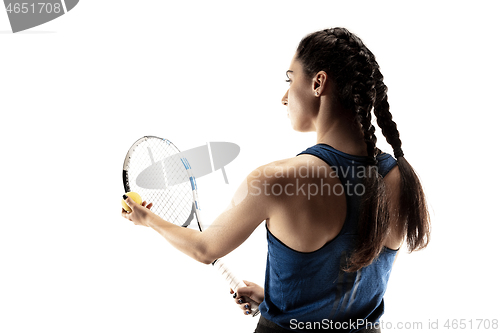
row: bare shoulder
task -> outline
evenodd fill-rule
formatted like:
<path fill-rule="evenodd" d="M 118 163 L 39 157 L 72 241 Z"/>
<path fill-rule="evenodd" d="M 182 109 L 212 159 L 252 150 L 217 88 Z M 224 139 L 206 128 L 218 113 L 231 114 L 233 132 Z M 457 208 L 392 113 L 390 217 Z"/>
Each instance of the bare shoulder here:
<path fill-rule="evenodd" d="M 340 181 L 335 172 L 331 169 L 329 165 L 322 160 L 314 156 L 305 154 L 290 158 L 276 161 L 262 166 L 254 170 L 247 179 L 251 192 L 256 195 L 264 193 L 270 197 L 269 200 L 276 200 L 290 204 L 289 202 L 305 204 L 302 200 L 306 198 L 308 203 L 316 202 L 321 203 L 328 197 L 339 191 L 337 185 L 341 185 Z"/>
<path fill-rule="evenodd" d="M 384 180 L 386 184 L 386 186 L 390 199 L 395 200 L 399 198 L 399 194 L 401 189 L 401 177 L 400 173 L 399 168 L 400 167 L 396 166 L 384 177 Z"/>

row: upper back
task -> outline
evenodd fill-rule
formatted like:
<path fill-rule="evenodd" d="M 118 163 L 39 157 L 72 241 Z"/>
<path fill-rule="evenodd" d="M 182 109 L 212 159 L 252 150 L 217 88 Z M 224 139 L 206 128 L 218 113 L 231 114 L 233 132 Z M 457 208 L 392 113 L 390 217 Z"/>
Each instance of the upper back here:
<path fill-rule="evenodd" d="M 320 144 L 309 148 L 293 158 L 276 162 L 269 165 L 272 174 L 275 178 L 270 180 L 269 193 L 276 201 L 276 209 L 267 221 L 267 227 L 271 233 L 292 249 L 302 252 L 314 252 L 343 232 L 356 233 L 356 223 L 359 213 L 361 196 L 365 193 L 362 181 L 363 173 L 369 171 L 366 163 L 367 157 L 350 155 L 339 151 L 325 144 Z M 378 155 L 378 162 L 377 171 L 385 178 L 390 208 L 393 213 L 392 226 L 400 225 L 397 220 L 399 205 L 399 172 L 397 168 L 396 161 L 391 155 L 383 153 Z M 396 228 L 391 228 L 392 232 L 385 245 L 390 248 L 397 249 L 402 240 L 402 233 Z"/>

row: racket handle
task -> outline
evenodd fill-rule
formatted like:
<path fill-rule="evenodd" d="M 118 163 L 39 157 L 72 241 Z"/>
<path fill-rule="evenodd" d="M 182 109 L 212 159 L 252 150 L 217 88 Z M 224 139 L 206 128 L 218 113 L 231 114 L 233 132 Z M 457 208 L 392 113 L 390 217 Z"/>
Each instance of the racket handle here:
<path fill-rule="evenodd" d="M 212 264 L 226 280 L 229 284 L 232 289 L 235 293 L 237 288 L 246 286 L 246 284 L 241 280 L 234 275 L 220 259 L 216 259 Z M 260 313 L 259 308 L 259 304 L 252 300 L 246 297 L 243 297 L 245 302 L 249 303 L 252 312 L 252 316 L 256 316 Z"/>

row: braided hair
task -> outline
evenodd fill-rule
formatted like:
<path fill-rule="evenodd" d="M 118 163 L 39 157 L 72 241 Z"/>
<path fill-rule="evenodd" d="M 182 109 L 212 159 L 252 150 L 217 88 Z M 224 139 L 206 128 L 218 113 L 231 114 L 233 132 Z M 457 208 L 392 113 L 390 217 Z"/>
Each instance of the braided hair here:
<path fill-rule="evenodd" d="M 377 119 L 377 123 L 388 143 L 392 146 L 401 176 L 400 207 L 400 220 L 404 222 L 404 230 L 409 251 L 419 250 L 427 246 L 430 234 L 429 217 L 424 193 L 418 178 L 413 169 L 404 157 L 399 132 L 390 112 L 387 96 L 387 88 L 383 81 L 383 76 L 373 54 L 364 44 L 361 39 L 344 28 L 333 28 L 315 32 L 303 38 L 298 47 L 296 57 L 301 63 L 306 74 L 311 77 L 324 70 L 335 83 L 335 94 L 344 108 L 349 111 L 362 131 L 368 155 L 368 165 L 376 167 L 367 170 L 376 170 L 378 150 L 376 146 L 377 139 L 372 121 L 372 110 Z M 361 214 L 358 223 L 358 242 L 350 258 L 346 271 L 355 271 L 370 264 L 381 252 L 390 230 L 388 202 L 385 184 L 379 172 L 368 172 L 363 180 L 366 189 L 362 201 Z"/>

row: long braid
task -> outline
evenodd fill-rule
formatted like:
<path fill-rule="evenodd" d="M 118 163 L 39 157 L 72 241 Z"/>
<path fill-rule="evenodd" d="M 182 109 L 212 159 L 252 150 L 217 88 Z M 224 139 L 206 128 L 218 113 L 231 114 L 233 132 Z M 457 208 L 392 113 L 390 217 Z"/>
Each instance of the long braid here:
<path fill-rule="evenodd" d="M 430 227 L 426 199 L 419 179 L 414 170 L 404 157 L 400 135 L 397 126 L 389 109 L 389 105 L 387 95 L 388 88 L 383 81 L 383 76 L 380 71 L 377 62 L 372 54 L 372 62 L 375 68 L 375 72 L 377 96 L 374 106 L 374 113 L 377 118 L 377 123 L 386 139 L 393 149 L 395 158 L 397 159 L 401 177 L 400 216 L 404 224 L 404 229 L 409 250 L 412 251 L 424 248 L 428 244 L 430 235 Z"/>
<path fill-rule="evenodd" d="M 389 110 L 389 106 L 387 94 L 387 87 L 383 81 L 383 75 L 381 74 L 377 63 L 375 62 L 376 66 L 375 75 L 377 81 L 376 86 L 377 96 L 374 108 L 374 113 L 377 118 L 377 123 L 387 141 L 392 147 L 396 158 L 404 156 L 401 146 L 402 144 L 397 126 L 393 119 L 392 115 Z"/>

